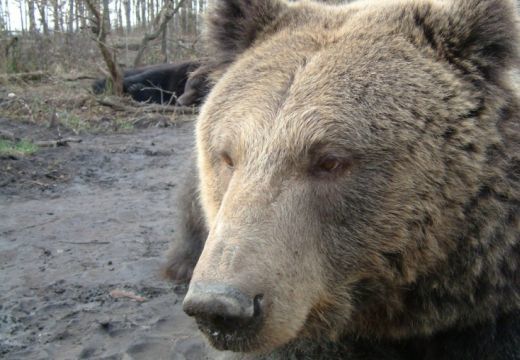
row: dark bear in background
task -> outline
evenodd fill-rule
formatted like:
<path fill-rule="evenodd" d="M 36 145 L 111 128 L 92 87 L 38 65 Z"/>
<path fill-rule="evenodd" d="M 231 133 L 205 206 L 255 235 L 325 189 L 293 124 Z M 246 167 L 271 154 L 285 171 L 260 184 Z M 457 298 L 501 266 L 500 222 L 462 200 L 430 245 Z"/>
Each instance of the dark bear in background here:
<path fill-rule="evenodd" d="M 181 63 L 153 65 L 134 69 L 129 69 L 124 71 L 123 92 L 130 95 L 135 101 L 175 105 L 177 98 L 183 94 L 185 88 L 189 73 L 197 69 L 201 64 L 197 61 L 189 61 Z M 97 94 L 102 93 L 106 88 L 106 79 L 100 79 L 93 83 L 93 91 Z"/>
<path fill-rule="evenodd" d="M 183 94 L 177 100 L 178 105 L 183 106 L 200 105 L 210 91 L 214 84 L 222 74 L 227 66 L 224 62 L 219 64 L 208 61 L 189 74 Z"/>
<path fill-rule="evenodd" d="M 183 94 L 177 99 L 177 104 L 181 106 L 200 105 L 205 97 L 209 92 L 211 88 L 211 84 L 208 75 L 207 69 L 205 67 L 201 67 L 196 70 L 189 75 L 185 87 Z"/>
<path fill-rule="evenodd" d="M 196 69 L 200 66 L 199 62 L 190 61 L 177 64 L 163 64 L 154 66 L 142 72 L 125 78 L 123 84 L 124 91 L 131 95 L 134 100 L 141 102 L 150 102 L 154 103 L 175 105 L 177 98 L 183 94 L 188 78 L 188 74 Z"/>
<path fill-rule="evenodd" d="M 94 81 L 92 85 L 92 90 L 94 94 L 101 94 L 107 90 L 107 77 L 100 79 Z M 153 65 L 151 66 L 147 66 L 129 69 L 128 70 L 124 70 L 123 75 L 124 78 L 133 76 L 143 72 L 157 65 Z"/>

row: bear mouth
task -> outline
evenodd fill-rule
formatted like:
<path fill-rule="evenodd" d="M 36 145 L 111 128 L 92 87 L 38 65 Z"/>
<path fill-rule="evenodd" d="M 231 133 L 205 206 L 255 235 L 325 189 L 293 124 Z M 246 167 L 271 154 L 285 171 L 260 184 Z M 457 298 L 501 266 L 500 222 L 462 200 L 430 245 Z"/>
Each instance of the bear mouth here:
<path fill-rule="evenodd" d="M 199 329 L 208 339 L 212 346 L 221 351 L 246 352 L 254 351 L 260 347 L 259 336 L 263 322 L 263 316 L 258 316 L 252 321 L 248 321 L 246 325 L 235 318 L 214 317 L 210 319 L 197 319 L 196 321 Z"/>

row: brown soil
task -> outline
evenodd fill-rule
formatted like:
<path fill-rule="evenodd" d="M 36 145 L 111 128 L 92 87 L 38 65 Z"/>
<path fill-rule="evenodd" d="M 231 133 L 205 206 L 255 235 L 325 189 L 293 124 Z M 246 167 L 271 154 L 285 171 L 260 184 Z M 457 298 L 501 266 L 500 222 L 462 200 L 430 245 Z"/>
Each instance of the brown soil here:
<path fill-rule="evenodd" d="M 82 142 L 63 147 L 43 148 L 33 156 L 0 158 L 0 292 L 0 358 L 11 359 L 214 359 L 221 356 L 214 353 L 199 334 L 193 321 L 182 312 L 181 303 L 185 289 L 181 286 L 175 287 L 160 278 L 159 269 L 175 229 L 173 220 L 178 216 L 176 198 L 192 147 L 193 122 L 189 121 L 171 127 L 144 129 L 123 134 L 81 135 Z M 0 130 L 7 130 L 17 136 L 40 140 L 55 139 L 55 129 L 2 119 L 0 123 Z M 114 290 L 123 290 L 145 298 L 142 302 L 127 298 L 116 298 L 109 293 Z"/>

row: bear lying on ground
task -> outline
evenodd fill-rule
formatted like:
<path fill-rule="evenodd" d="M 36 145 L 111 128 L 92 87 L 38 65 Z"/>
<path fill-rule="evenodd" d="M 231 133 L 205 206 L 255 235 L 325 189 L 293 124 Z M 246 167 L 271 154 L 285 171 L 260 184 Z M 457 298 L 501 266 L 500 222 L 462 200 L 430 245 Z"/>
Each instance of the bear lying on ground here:
<path fill-rule="evenodd" d="M 288 3 L 277 0 L 217 0 L 207 20 L 207 47 L 211 58 L 230 64 L 203 104 L 196 128 L 197 165 L 187 190 L 183 234 L 172 246 L 166 271 L 173 280 L 192 280 L 182 306 L 216 349 L 238 352 L 240 358 L 305 359 L 500 359 L 520 359 L 520 102 L 507 74 L 519 64 L 517 11 L 512 0 L 478 0 L 362 1 L 340 6 L 303 2 Z"/>
<path fill-rule="evenodd" d="M 210 90 L 212 85 L 209 78 L 209 69 L 203 66 L 201 66 L 193 72 L 189 74 L 184 90 L 183 94 L 177 99 L 177 103 L 181 106 L 192 105 L 200 105 L 203 100 Z"/>
<path fill-rule="evenodd" d="M 92 90 L 94 94 L 100 94 L 104 93 L 107 89 L 107 79 L 106 77 L 104 78 L 95 80 L 92 84 Z M 123 74 L 123 78 L 132 76 L 140 73 L 144 71 L 150 67 L 151 66 L 143 66 L 145 67 L 141 67 L 124 70 Z"/>
<path fill-rule="evenodd" d="M 189 74 L 183 94 L 177 99 L 177 104 L 181 106 L 200 105 L 210 91 L 214 84 L 223 73 L 228 64 L 216 64 L 210 61 L 207 61 L 193 72 Z"/>
<path fill-rule="evenodd" d="M 163 104 L 168 104 L 175 105 L 177 97 L 181 96 L 185 89 L 189 73 L 197 69 L 201 64 L 197 61 L 189 61 L 181 63 L 153 65 L 134 69 L 129 69 L 124 71 L 123 92 L 130 95 L 135 101 Z M 93 91 L 97 94 L 102 93 L 106 87 L 106 79 L 100 79 L 93 83 Z M 203 96 L 193 96 L 194 101 Z M 184 105 L 193 105 L 187 103 L 186 101 Z"/>

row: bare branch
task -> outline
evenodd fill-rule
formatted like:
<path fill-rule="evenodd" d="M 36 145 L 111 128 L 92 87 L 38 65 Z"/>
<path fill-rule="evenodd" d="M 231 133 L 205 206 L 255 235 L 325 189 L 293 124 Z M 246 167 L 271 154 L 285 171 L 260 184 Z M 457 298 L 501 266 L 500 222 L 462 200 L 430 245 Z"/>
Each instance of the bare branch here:
<path fill-rule="evenodd" d="M 97 42 L 110 74 L 113 84 L 113 90 L 115 95 L 123 95 L 123 76 L 116 59 L 116 52 L 110 50 L 106 43 L 107 32 L 106 29 L 106 23 L 103 16 L 100 13 L 93 0 L 83 0 L 83 1 L 93 15 L 93 20 L 94 26 L 93 30 L 97 36 Z"/>
<path fill-rule="evenodd" d="M 97 99 L 98 103 L 102 105 L 110 107 L 117 111 L 131 112 L 150 113 L 172 113 L 181 115 L 188 114 L 197 114 L 199 109 L 195 107 L 179 106 L 175 106 L 152 104 L 133 102 L 132 105 L 128 105 L 118 99 L 111 97 L 105 97 Z"/>
<path fill-rule="evenodd" d="M 158 14 L 154 20 L 154 26 L 155 30 L 150 33 L 145 33 L 143 38 L 137 55 L 134 61 L 134 66 L 141 66 L 142 58 L 146 49 L 148 43 L 153 40 L 157 38 L 161 33 L 165 31 L 168 23 L 179 10 L 182 6 L 186 0 L 180 0 L 174 8 L 174 0 L 168 0 Z"/>

